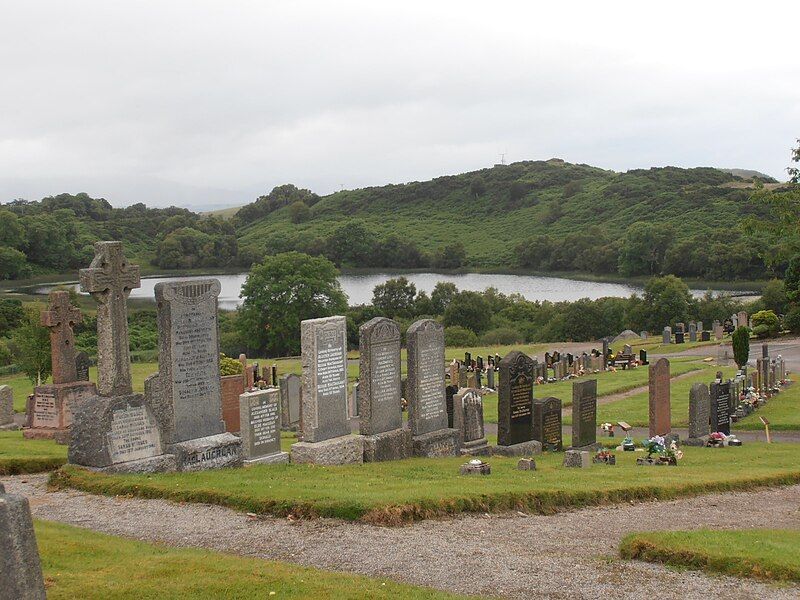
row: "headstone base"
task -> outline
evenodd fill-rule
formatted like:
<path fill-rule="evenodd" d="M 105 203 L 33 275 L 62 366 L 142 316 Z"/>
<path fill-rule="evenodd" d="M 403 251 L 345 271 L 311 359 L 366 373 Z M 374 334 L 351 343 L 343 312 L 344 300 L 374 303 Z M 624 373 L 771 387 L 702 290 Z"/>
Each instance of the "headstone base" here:
<path fill-rule="evenodd" d="M 687 446 L 701 447 L 705 447 L 708 441 L 709 437 L 707 436 L 696 438 L 687 438 L 683 443 Z"/>
<path fill-rule="evenodd" d="M 411 457 L 411 434 L 410 430 L 403 428 L 368 436 L 363 436 L 364 449 L 363 456 L 363 462 L 376 462 L 392 460 L 399 460 Z"/>
<path fill-rule="evenodd" d="M 460 449 L 460 454 L 463 456 L 487 456 L 491 455 L 491 449 L 486 438 L 482 438 L 482 439 L 465 442 Z"/>
<path fill-rule="evenodd" d="M 587 468 L 591 466 L 592 460 L 590 452 L 578 450 L 567 450 L 564 455 L 563 464 L 564 467 L 568 467 Z"/>
<path fill-rule="evenodd" d="M 7 423 L 9 424 L 0 425 L 0 431 L 12 431 L 19 430 L 20 426 L 15 423 Z"/>
<path fill-rule="evenodd" d="M 586 446 L 578 447 L 571 446 L 566 451 L 578 451 L 595 452 L 599 451 L 603 447 L 601 443 L 597 442 L 596 443 L 590 444 Z"/>
<path fill-rule="evenodd" d="M 32 428 L 23 429 L 23 439 L 40 440 L 53 440 L 58 444 L 65 445 L 69 444 L 70 434 L 70 429 L 54 429 Z"/>
<path fill-rule="evenodd" d="M 363 464 L 364 446 L 363 436 L 357 435 L 347 435 L 333 438 L 319 442 L 297 442 L 291 446 L 291 463 L 298 464 L 336 465 L 351 464 Z"/>
<path fill-rule="evenodd" d="M 491 466 L 487 463 L 483 462 L 476 464 L 474 464 L 470 463 L 466 463 L 460 466 L 459 471 L 461 475 L 487 475 L 491 474 Z"/>
<path fill-rule="evenodd" d="M 242 444 L 240 438 L 228 432 L 176 443 L 168 446 L 167 452 L 175 456 L 178 471 L 197 471 L 220 468 L 242 466 Z"/>
<path fill-rule="evenodd" d="M 440 457 L 459 456 L 460 438 L 459 432 L 455 429 L 445 428 L 439 430 L 413 437 L 412 440 L 412 450 L 413 456 L 422 457 Z"/>
<path fill-rule="evenodd" d="M 519 470 L 532 471 L 536 471 L 536 464 L 535 459 L 531 458 L 522 458 L 518 461 L 517 468 Z"/>
<path fill-rule="evenodd" d="M 529 440 L 531 441 L 505 446 L 499 445 L 492 447 L 492 454 L 510 457 L 526 457 L 542 454 L 542 443 L 536 440 Z"/>
<path fill-rule="evenodd" d="M 285 464 L 289 463 L 289 454 L 286 452 L 280 452 L 272 454 L 252 459 L 245 459 L 242 465 L 247 466 L 259 464 Z"/>
<path fill-rule="evenodd" d="M 143 459 L 113 464 L 107 467 L 95 468 L 89 467 L 89 470 L 109 474 L 148 473 L 176 472 L 177 468 L 175 457 L 170 454 L 165 454 Z"/>

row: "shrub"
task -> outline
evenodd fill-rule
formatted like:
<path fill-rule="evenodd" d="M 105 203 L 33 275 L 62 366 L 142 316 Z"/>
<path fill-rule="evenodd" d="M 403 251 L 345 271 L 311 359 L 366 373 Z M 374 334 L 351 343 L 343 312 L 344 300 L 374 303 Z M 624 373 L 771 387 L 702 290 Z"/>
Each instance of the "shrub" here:
<path fill-rule="evenodd" d="M 478 341 L 477 335 L 469 329 L 459 326 L 451 326 L 445 328 L 444 333 L 445 341 L 445 345 L 451 347 L 455 346 L 468 347 L 472 347 L 477 345 Z"/>
<path fill-rule="evenodd" d="M 510 345 L 523 342 L 525 337 L 524 334 L 517 330 L 509 327 L 500 327 L 488 331 L 480 338 L 483 345 Z"/>
<path fill-rule="evenodd" d="M 744 326 L 739 326 L 734 332 L 732 336 L 732 343 L 734 355 L 734 359 L 739 368 L 740 368 L 746 365 L 749 357 L 750 345 L 749 336 L 750 338 L 750 330 Z"/>
<path fill-rule="evenodd" d="M 290 205 L 289 210 L 291 222 L 295 224 L 299 224 L 308 221 L 311 215 L 310 208 L 302 201 L 297 201 Z"/>
<path fill-rule="evenodd" d="M 800 333 L 800 306 L 796 306 L 791 308 L 785 317 L 783 325 L 785 329 L 787 329 L 793 333 Z"/>
<path fill-rule="evenodd" d="M 220 372 L 221 376 L 242 374 L 244 369 L 242 363 L 235 359 L 228 357 L 224 354 L 220 354 Z"/>
<path fill-rule="evenodd" d="M 753 314 L 752 318 L 753 330 L 756 335 L 760 337 L 771 337 L 777 335 L 779 331 L 779 320 L 776 314 L 771 310 L 763 310 Z"/>

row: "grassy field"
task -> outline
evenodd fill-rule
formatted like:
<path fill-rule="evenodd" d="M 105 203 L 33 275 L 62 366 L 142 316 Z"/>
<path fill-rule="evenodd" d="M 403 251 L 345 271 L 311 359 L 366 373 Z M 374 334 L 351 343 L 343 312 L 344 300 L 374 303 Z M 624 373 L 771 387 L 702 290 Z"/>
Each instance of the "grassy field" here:
<path fill-rule="evenodd" d="M 770 429 L 774 431 L 787 430 L 800 430 L 800 385 L 795 383 L 782 388 L 781 392 L 770 399 L 767 404 L 738 422 L 734 424 L 734 428 L 742 430 L 763 430 L 764 426 L 758 417 L 765 417 L 770 423 Z"/>
<path fill-rule="evenodd" d="M 688 410 L 689 392 L 693 384 L 698 383 L 710 384 L 719 369 L 723 372 L 724 377 L 733 377 L 736 369 L 728 367 L 718 367 L 712 364 L 699 362 L 695 364 L 704 366 L 703 370 L 695 374 L 676 381 L 672 380 L 670 389 L 671 403 L 671 418 L 673 427 L 688 427 Z M 649 423 L 649 392 L 645 391 L 628 397 L 598 406 L 597 411 L 598 423 L 625 421 L 636 427 L 647 427 Z M 676 376 L 678 363 L 671 361 L 671 375 Z M 571 419 L 565 417 L 565 423 L 571 423 Z"/>
<path fill-rule="evenodd" d="M 517 471 L 515 458 L 491 457 L 492 474 L 487 477 L 461 477 L 457 471 L 464 458 L 420 459 L 330 467 L 291 464 L 173 474 L 137 475 L 102 475 L 66 465 L 50 478 L 54 486 L 75 487 L 91 493 L 169 498 L 176 501 L 199 502 L 224 505 L 238 510 L 282 516 L 292 514 L 299 517 L 325 516 L 390 525 L 466 512 L 497 512 L 517 510 L 546 514 L 561 508 L 573 508 L 634 500 L 663 499 L 721 491 L 800 482 L 800 446 L 751 443 L 728 451 L 686 447 L 684 459 L 678 467 L 646 468 L 634 464 L 639 453 L 617 453 L 617 467 L 596 465 L 587 470 L 561 467 L 562 454 L 546 454 L 537 458 L 537 472 Z"/>
<path fill-rule="evenodd" d="M 249 599 L 254 598 L 304 599 L 309 598 L 376 599 L 405 598 L 415 600 L 437 600 L 464 598 L 431 589 L 398 583 L 385 579 L 322 571 L 318 569 L 197 549 L 174 548 L 105 535 L 58 523 L 36 522 L 35 527 L 49 600 L 107 600 L 136 598 L 140 600 L 177 600 L 195 598 Z"/>
<path fill-rule="evenodd" d="M 752 577 L 766 580 L 800 582 L 800 531 L 759 529 L 734 531 L 713 531 L 707 530 L 670 532 L 636 533 L 626 536 L 621 543 L 620 552 L 624 558 L 663 563 L 674 566 L 696 569 L 742 577 Z"/>
<path fill-rule="evenodd" d="M 50 440 L 24 440 L 21 431 L 1 431 L 0 436 L 0 475 L 10 475 L 26 473 L 33 473 L 55 469 L 66 463 L 67 447 L 56 443 Z"/>

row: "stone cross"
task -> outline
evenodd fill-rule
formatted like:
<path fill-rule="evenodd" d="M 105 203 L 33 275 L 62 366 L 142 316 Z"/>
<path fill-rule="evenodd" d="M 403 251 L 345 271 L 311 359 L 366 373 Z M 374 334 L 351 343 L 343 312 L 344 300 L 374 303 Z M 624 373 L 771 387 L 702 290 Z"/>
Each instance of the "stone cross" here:
<path fill-rule="evenodd" d="M 139 265 L 131 265 L 123 254 L 121 241 L 103 241 L 95 243 L 95 256 L 89 268 L 80 270 L 80 280 L 81 290 L 90 293 L 98 304 L 97 322 L 98 338 L 98 393 L 103 396 L 118 396 L 132 393 L 129 344 L 127 320 L 127 298 L 131 290 L 140 287 Z"/>
<path fill-rule="evenodd" d="M 52 364 L 52 376 L 54 384 L 70 383 L 77 380 L 75 340 L 73 326 L 83 320 L 79 309 L 71 305 L 68 291 L 56 291 L 51 294 L 50 299 L 49 310 L 41 312 L 41 324 L 49 329 L 50 333 Z"/>

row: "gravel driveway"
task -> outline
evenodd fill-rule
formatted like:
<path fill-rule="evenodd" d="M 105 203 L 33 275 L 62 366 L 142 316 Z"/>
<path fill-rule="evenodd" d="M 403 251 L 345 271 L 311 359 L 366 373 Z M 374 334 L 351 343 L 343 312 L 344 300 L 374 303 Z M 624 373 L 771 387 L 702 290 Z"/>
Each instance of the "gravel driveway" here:
<path fill-rule="evenodd" d="M 618 541 L 625 533 L 638 530 L 765 527 L 800 528 L 800 486 L 700 497 L 674 501 L 588 509 L 549 516 L 504 515 L 467 516 L 451 520 L 427 521 L 400 528 L 388 528 L 324 519 L 292 523 L 278 518 L 258 519 L 221 507 L 163 501 L 92 496 L 77 491 L 45 493 L 46 475 L 4 478 L 7 490 L 28 495 L 36 518 L 64 522 L 97 531 L 178 546 L 191 546 L 397 580 L 457 592 L 519 598 L 563 598 L 567 599 L 672 597 L 677 598 L 799 598 L 800 586 L 779 587 L 748 580 L 667 569 L 658 565 L 620 560 L 617 556 Z"/>

